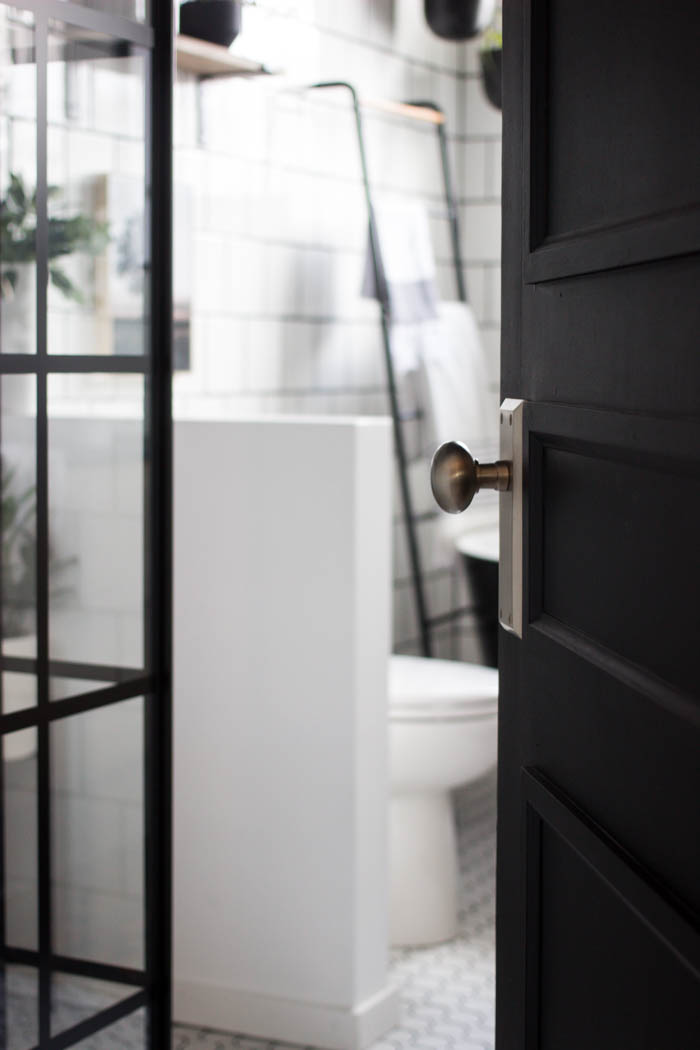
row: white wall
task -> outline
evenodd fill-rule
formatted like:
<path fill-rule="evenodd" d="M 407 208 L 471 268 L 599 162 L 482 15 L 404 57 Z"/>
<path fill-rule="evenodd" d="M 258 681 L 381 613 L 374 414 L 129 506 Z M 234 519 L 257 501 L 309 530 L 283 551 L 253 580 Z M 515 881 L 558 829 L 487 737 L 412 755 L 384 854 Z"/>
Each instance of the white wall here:
<path fill-rule="evenodd" d="M 363 96 L 432 98 L 445 109 L 460 214 L 466 280 L 487 353 L 494 411 L 498 385 L 501 119 L 484 98 L 478 72 L 478 41 L 454 44 L 437 39 L 425 26 L 422 0 L 262 0 L 243 10 L 243 30 L 233 48 L 284 72 L 279 76 L 212 80 L 198 87 L 193 77 L 178 74 L 175 94 L 176 256 L 189 262 L 192 291 L 191 369 L 174 377 L 175 412 L 182 418 L 234 417 L 250 412 L 383 414 L 387 409 L 377 306 L 359 297 L 366 224 L 354 127 L 346 98 L 293 90 L 322 78 L 348 78 Z M 143 62 L 134 56 L 130 76 L 104 62 L 74 64 L 67 79 L 57 62 L 50 83 L 49 181 L 67 188 L 74 201 L 84 203 L 85 188 L 108 173 L 120 180 L 143 178 Z M 420 199 L 432 213 L 443 208 L 437 146 L 432 128 L 369 112 L 366 121 L 370 170 L 380 197 Z M 55 380 L 53 410 L 71 416 L 98 412 L 126 418 L 137 402 L 138 382 L 90 377 Z M 49 350 L 69 352 L 80 344 L 98 351 L 111 345 L 109 308 L 79 308 L 50 288 Z M 7 103 L 17 117 L 1 130 L 10 143 L 0 162 L 32 179 L 34 136 L 30 101 L 20 67 L 13 68 Z M 430 611 L 439 614 L 464 599 L 430 521 L 420 527 Z M 397 527 L 395 541 L 395 641 L 408 651 L 416 633 L 403 534 Z M 455 297 L 446 220 L 435 218 L 432 227 L 442 295 Z M 83 281 L 91 280 L 84 260 L 68 264 Z M 421 447 L 421 432 L 411 434 L 411 445 Z M 450 630 L 446 629 L 443 648 L 450 652 Z M 99 298 L 103 272 L 94 276 Z M 422 485 L 418 509 L 427 509 Z M 461 435 L 478 444 L 479 434 Z"/>
<path fill-rule="evenodd" d="M 420 0 L 325 0 L 260 0 L 255 8 L 243 9 L 243 31 L 233 48 L 286 72 L 286 77 L 212 81 L 198 89 L 190 76 L 177 77 L 175 179 L 191 188 L 194 224 L 190 239 L 175 246 L 192 252 L 194 277 L 192 370 L 175 378 L 175 411 L 180 417 L 233 416 L 252 411 L 311 413 L 385 413 L 387 408 L 377 305 L 359 297 L 364 257 L 366 220 L 353 120 L 345 93 L 297 92 L 290 88 L 323 79 L 349 79 L 365 97 L 433 99 L 445 110 L 460 218 L 466 281 L 488 357 L 494 413 L 497 408 L 499 360 L 501 118 L 484 98 L 478 72 L 478 41 L 460 45 L 441 41 L 426 29 Z M 370 171 L 379 199 L 418 199 L 433 213 L 443 209 L 438 148 L 433 128 L 368 111 L 365 120 Z M 431 612 L 441 612 L 462 600 L 430 522 L 420 529 Z M 416 635 L 403 534 L 396 528 L 395 640 L 402 643 Z M 456 298 L 446 220 L 432 219 L 432 232 L 442 296 Z M 425 509 L 425 486 L 420 486 L 419 509 Z M 421 434 L 412 434 L 412 444 L 421 444 Z M 478 443 L 479 434 L 460 435 Z"/>
<path fill-rule="evenodd" d="M 376 304 L 360 298 L 366 222 L 353 120 L 344 93 L 299 92 L 299 87 L 326 78 L 351 80 L 363 97 L 431 98 L 444 108 L 460 216 L 465 276 L 487 354 L 494 412 L 497 406 L 499 338 L 501 118 L 484 98 L 478 72 L 478 41 L 454 44 L 437 39 L 425 26 L 421 0 L 262 0 L 243 10 L 243 31 L 232 47 L 283 72 L 280 76 L 210 80 L 199 87 L 192 76 L 178 75 L 175 94 L 176 257 L 188 260 L 192 294 L 191 369 L 175 376 L 174 407 L 179 418 L 233 418 L 249 412 L 382 414 L 388 410 Z M 67 110 L 63 81 L 57 78 L 51 89 L 50 182 L 81 187 L 107 172 L 122 179 L 143 177 L 142 124 L 138 113 L 139 65 L 134 58 L 130 77 L 99 64 L 82 69 Z M 369 111 L 365 117 L 369 164 L 378 199 L 419 199 L 433 215 L 443 209 L 438 150 L 433 128 Z M 97 411 L 126 416 L 136 400 L 126 376 L 117 384 L 71 377 L 55 395 L 68 416 Z M 435 615 L 465 601 L 461 583 L 428 521 L 419 527 L 430 610 Z M 106 316 L 87 324 L 79 309 L 52 292 L 49 332 L 54 351 L 83 340 L 92 345 L 108 345 Z M 416 629 L 403 533 L 397 526 L 395 541 L 395 644 L 410 652 Z M 441 295 L 456 297 L 446 220 L 435 217 L 431 224 Z M 446 627 L 439 651 L 473 656 L 468 623 L 455 652 L 453 631 Z M 411 426 L 410 444 L 420 448 L 424 444 L 419 424 Z M 421 484 L 418 510 L 430 509 Z M 477 444 L 480 434 L 460 435 Z"/>
<path fill-rule="evenodd" d="M 466 279 L 488 353 L 494 397 L 498 378 L 500 205 L 500 115 L 482 99 L 476 43 L 453 45 L 436 40 L 423 26 L 420 0 L 258 0 L 257 7 L 244 9 L 244 31 L 234 48 L 287 71 L 290 76 L 210 82 L 201 88 L 201 139 L 197 127 L 197 88 L 191 77 L 177 77 L 175 179 L 190 192 L 191 234 L 175 248 L 191 257 L 193 280 L 192 368 L 175 379 L 175 410 L 181 417 L 236 417 L 251 411 L 311 413 L 384 413 L 387 409 L 376 306 L 359 298 L 366 225 L 352 122 L 345 100 L 287 90 L 323 77 L 349 78 L 363 95 L 432 98 L 445 108 L 460 209 Z M 52 426 L 52 533 L 58 558 L 79 557 L 69 574 L 70 594 L 51 619 L 56 655 L 137 666 L 141 658 L 141 426 L 117 421 L 140 412 L 143 379 L 137 377 L 53 377 L 51 387 Z M 129 786 L 138 780 L 140 713 L 123 709 L 107 731 L 108 711 L 96 713 L 93 731 L 67 720 L 56 750 L 57 877 L 65 905 L 66 952 L 99 952 L 126 964 L 138 963 L 141 841 L 140 804 Z M 139 80 L 111 70 L 108 63 L 99 68 L 81 64 L 74 107 L 68 115 L 59 67 L 50 90 L 49 181 L 71 187 L 107 173 L 136 178 L 143 173 L 142 122 L 139 118 Z M 383 196 L 419 198 L 431 209 L 441 207 L 436 143 L 430 129 L 368 113 L 367 130 L 371 174 Z M 24 67 L 18 66 L 7 101 L 16 118 L 2 124 L 3 170 L 21 170 L 31 185 L 35 133 Z M 92 348 L 103 327 L 51 291 L 50 352 Z M 427 525 L 422 531 L 432 611 L 441 611 L 455 600 L 451 575 Z M 33 811 L 34 774 L 15 765 L 8 774 L 18 805 L 13 833 L 29 847 L 31 838 L 23 813 Z M 14 874 L 32 898 L 22 905 L 19 938 L 33 938 L 33 848 Z M 432 224 L 442 294 L 454 296 L 445 221 Z M 394 612 L 397 638 L 415 633 L 407 587 L 398 582 Z M 128 781 L 92 764 L 102 742 L 116 743 L 112 754 L 134 771 Z M 116 416 L 91 432 L 83 442 L 79 416 Z M 396 577 L 405 578 L 406 563 L 401 532 L 395 529 Z M 121 922 L 108 921 L 107 898 L 120 908 Z M 100 941 L 101 932 L 121 935 L 119 944 Z M 114 571 L 129 564 L 130 576 Z"/>
<path fill-rule="evenodd" d="M 174 813 L 174 1015 L 178 1021 L 341 1050 L 362 1047 L 396 1023 L 396 995 L 387 983 L 388 943 L 388 765 L 387 672 L 389 648 L 390 436 L 388 421 L 333 418 L 177 423 L 175 432 Z"/>

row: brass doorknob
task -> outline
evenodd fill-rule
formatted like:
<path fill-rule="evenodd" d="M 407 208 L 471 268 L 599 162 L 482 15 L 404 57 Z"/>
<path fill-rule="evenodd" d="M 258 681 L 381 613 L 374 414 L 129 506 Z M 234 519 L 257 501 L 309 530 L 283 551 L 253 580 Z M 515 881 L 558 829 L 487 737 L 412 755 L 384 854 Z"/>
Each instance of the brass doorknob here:
<path fill-rule="evenodd" d="M 451 441 L 443 444 L 438 448 L 433 457 L 430 470 L 431 486 L 434 498 L 443 511 L 454 514 L 462 512 L 468 508 L 477 492 L 482 488 L 506 491 L 511 488 L 511 464 L 505 461 L 483 464 L 474 459 L 468 448 L 461 442 Z"/>

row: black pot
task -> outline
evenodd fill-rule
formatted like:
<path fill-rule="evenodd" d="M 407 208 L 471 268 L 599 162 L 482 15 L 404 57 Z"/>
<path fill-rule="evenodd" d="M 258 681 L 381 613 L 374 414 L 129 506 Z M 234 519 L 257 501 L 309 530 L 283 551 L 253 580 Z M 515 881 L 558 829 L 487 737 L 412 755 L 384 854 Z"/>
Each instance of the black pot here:
<path fill-rule="evenodd" d="M 424 6 L 426 19 L 432 31 L 437 35 L 445 39 L 456 41 L 469 39 L 477 35 L 479 31 L 478 19 L 480 7 L 480 0 L 425 0 Z"/>
<path fill-rule="evenodd" d="M 502 106 L 502 49 L 489 49 L 480 52 L 480 59 L 482 75 L 482 82 L 486 96 L 493 106 L 500 110 Z"/>
<path fill-rule="evenodd" d="M 180 5 L 180 33 L 227 47 L 228 47 L 240 32 L 241 24 L 241 5 L 235 0 L 188 0 Z"/>

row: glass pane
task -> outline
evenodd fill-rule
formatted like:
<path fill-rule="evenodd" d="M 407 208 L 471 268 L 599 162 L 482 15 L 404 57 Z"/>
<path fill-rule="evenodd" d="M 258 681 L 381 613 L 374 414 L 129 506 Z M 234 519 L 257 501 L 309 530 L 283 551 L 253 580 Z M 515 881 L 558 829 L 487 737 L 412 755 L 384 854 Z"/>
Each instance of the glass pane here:
<path fill-rule="evenodd" d="M 147 0 L 72 0 L 83 6 L 123 17 L 133 21 L 143 22 L 146 18 Z M 150 12 L 150 5 L 156 0 L 150 0 L 148 7 Z"/>
<path fill-rule="evenodd" d="M 36 353 L 36 97 L 36 74 L 33 21 L 30 15 L 12 7 L 0 7 L 0 308 L 0 349 L 5 353 Z"/>
<path fill-rule="evenodd" d="M 37 922 L 38 918 L 37 874 L 37 730 L 32 727 L 2 736 L 4 787 L 4 843 L 6 863 L 5 908 L 6 940 L 11 947 L 34 950 L 38 948 Z"/>
<path fill-rule="evenodd" d="M 2 709 L 5 714 L 36 705 L 36 675 L 33 665 L 20 663 L 36 659 L 36 377 L 32 375 L 6 375 L 0 377 L 0 456 L 2 503 L 2 650 L 3 660 L 2 683 Z"/>
<path fill-rule="evenodd" d="M 50 679 L 50 699 L 55 701 L 84 696 L 89 693 L 97 691 L 114 684 L 114 680 L 97 681 L 90 679 L 70 678 L 58 675 L 52 675 Z"/>
<path fill-rule="evenodd" d="M 4 1040 L 0 1044 L 6 1050 L 29 1050 L 38 1044 L 38 973 L 33 967 L 8 965 L 0 969 L 0 1038 L 4 1033 Z"/>
<path fill-rule="evenodd" d="M 102 1010 L 132 995 L 138 990 L 134 987 L 61 973 L 56 973 L 52 975 L 51 996 L 51 1031 L 53 1036 L 93 1016 Z"/>
<path fill-rule="evenodd" d="M 141 1009 L 74 1045 L 74 1050 L 146 1050 L 147 1016 L 145 1009 Z"/>
<path fill-rule="evenodd" d="M 51 727 L 52 813 L 52 865 L 55 949 L 56 953 L 134 968 L 143 967 L 144 838 L 143 801 L 144 700 L 137 698 L 57 721 Z"/>
<path fill-rule="evenodd" d="M 147 350 L 145 234 L 145 96 L 146 54 L 127 43 L 63 27 L 54 26 L 49 41 L 48 92 L 48 134 L 49 233 L 48 352 L 56 354 L 118 354 L 143 355 Z"/>
<path fill-rule="evenodd" d="M 102 681 L 110 681 L 109 668 L 142 669 L 144 660 L 144 426 L 143 422 L 144 380 L 140 375 L 50 375 L 48 388 L 50 489 L 49 496 L 52 555 L 50 569 L 50 655 L 52 660 L 96 664 L 106 668 Z M 65 677 L 76 678 L 75 671 L 65 670 Z M 95 686 L 87 682 L 85 692 Z M 60 663 L 54 670 L 60 676 Z"/>

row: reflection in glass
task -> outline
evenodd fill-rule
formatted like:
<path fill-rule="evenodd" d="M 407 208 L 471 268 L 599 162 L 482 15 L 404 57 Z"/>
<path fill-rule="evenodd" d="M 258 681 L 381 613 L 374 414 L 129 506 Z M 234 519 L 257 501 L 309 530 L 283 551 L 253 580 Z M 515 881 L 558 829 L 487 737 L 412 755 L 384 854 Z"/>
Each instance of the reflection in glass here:
<path fill-rule="evenodd" d="M 19 374 L 0 376 L 0 469 L 2 512 L 2 570 L 0 580 L 2 599 L 2 713 L 10 713 L 36 705 L 36 673 L 32 663 L 23 667 L 19 660 L 30 661 L 36 657 L 36 376 Z M 10 670 L 7 665 L 8 659 L 15 662 Z"/>
<path fill-rule="evenodd" d="M 5 1009 L 4 1025 L 6 1038 L 2 1050 L 34 1050 L 38 1043 L 38 972 L 33 967 L 13 965 L 7 965 L 0 968 L 0 1003 L 4 1003 Z"/>
<path fill-rule="evenodd" d="M 4 353 L 23 354 L 36 352 L 36 74 L 33 22 L 30 15 L 13 7 L 0 7 L 0 348 Z"/>
<path fill-rule="evenodd" d="M 73 1050 L 114 1050 L 118 1047 L 130 1050 L 146 1050 L 146 1036 L 147 1030 L 145 1009 L 140 1009 L 75 1045 Z"/>
<path fill-rule="evenodd" d="M 144 380 L 142 376 L 99 374 L 68 376 L 50 375 L 48 389 L 49 433 L 49 521 L 54 558 L 50 570 L 49 650 L 51 659 L 131 669 L 142 668 L 144 659 Z M 99 418 L 106 410 L 119 418 Z"/>
<path fill-rule="evenodd" d="M 7 943 L 12 947 L 37 950 L 38 945 L 37 922 L 38 907 L 37 890 L 37 729 L 29 728 L 3 735 L 2 740 L 4 786 L 4 845 L 6 862 L 5 877 L 5 918 Z"/>
<path fill-rule="evenodd" d="M 54 701 L 82 696 L 102 689 L 114 684 L 114 681 L 99 681 L 84 679 L 69 678 L 59 675 L 50 675 L 49 691 L 50 699 Z"/>
<path fill-rule="evenodd" d="M 143 22 L 146 17 L 146 0 L 75 0 L 82 6 L 86 6 L 98 11 L 103 11 L 113 15 L 118 15 L 133 21 Z M 152 4 L 155 0 L 149 0 Z"/>
<path fill-rule="evenodd" d="M 52 816 L 52 867 L 54 931 L 54 950 L 59 954 L 137 968 L 143 966 L 144 837 L 143 806 L 144 700 L 136 698 L 56 721 L 51 726 Z"/>
<path fill-rule="evenodd" d="M 48 352 L 55 354 L 117 354 L 142 355 L 146 352 L 145 169 L 146 56 L 133 45 L 54 24 L 49 39 L 48 92 L 49 105 L 48 148 L 50 286 L 48 296 Z"/>
<path fill-rule="evenodd" d="M 135 988 L 104 981 L 62 973 L 53 973 L 51 984 L 51 1034 L 56 1035 L 91 1017 L 110 1006 L 134 994 Z"/>

